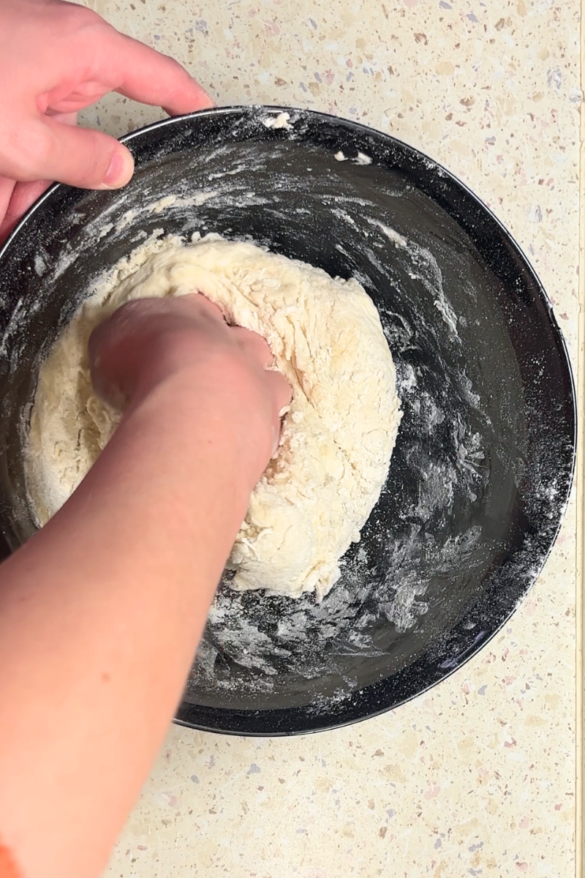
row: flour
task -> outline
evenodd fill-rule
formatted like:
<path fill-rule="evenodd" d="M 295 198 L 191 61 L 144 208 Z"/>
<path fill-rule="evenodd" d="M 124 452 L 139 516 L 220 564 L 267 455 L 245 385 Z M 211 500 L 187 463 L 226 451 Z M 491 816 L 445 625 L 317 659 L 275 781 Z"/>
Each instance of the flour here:
<path fill-rule="evenodd" d="M 405 238 L 393 229 L 382 223 L 378 222 L 379 227 L 389 240 L 397 246 L 402 248 L 407 247 L 408 242 Z"/>
<path fill-rule="evenodd" d="M 259 588 L 293 597 L 313 591 L 320 600 L 340 577 L 339 561 L 352 542 L 356 542 L 384 484 L 400 420 L 394 365 L 375 306 L 357 281 L 334 279 L 321 270 L 266 251 L 250 243 L 229 242 L 213 234 L 184 247 L 177 239 L 154 238 L 117 266 L 113 273 L 81 307 L 42 366 L 30 425 L 28 489 L 39 523 L 44 524 L 70 496 L 112 436 L 121 416 L 95 396 L 90 379 L 87 345 L 92 329 L 126 301 L 142 297 L 182 295 L 198 290 L 218 304 L 229 322 L 260 333 L 270 344 L 277 365 L 293 388 L 293 401 L 284 422 L 280 449 L 252 494 L 249 508 L 228 563 L 234 574 L 230 587 L 242 591 Z"/>

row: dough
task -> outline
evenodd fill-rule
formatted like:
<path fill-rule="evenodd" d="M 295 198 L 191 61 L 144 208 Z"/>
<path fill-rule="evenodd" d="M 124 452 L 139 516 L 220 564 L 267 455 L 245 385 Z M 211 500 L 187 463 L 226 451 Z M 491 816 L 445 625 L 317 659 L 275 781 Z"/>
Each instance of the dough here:
<path fill-rule="evenodd" d="M 393 363 L 375 306 L 357 280 L 333 279 L 322 270 L 266 251 L 250 243 L 228 242 L 215 234 L 183 246 L 176 238 L 152 242 L 119 268 L 80 308 L 41 367 L 31 419 L 27 460 L 29 496 L 40 526 L 46 522 L 69 497 L 113 434 L 120 416 L 95 396 L 90 382 L 87 343 L 92 329 L 123 303 L 135 298 L 186 294 L 198 290 L 219 305 L 230 322 L 260 333 L 269 342 L 278 366 L 293 387 L 293 401 L 284 421 L 281 446 L 253 492 L 248 512 L 234 546 L 228 566 L 236 572 L 230 586 L 238 590 L 263 588 L 294 597 L 314 590 L 319 601 L 340 577 L 339 559 L 360 534 L 385 481 L 401 415 Z"/>

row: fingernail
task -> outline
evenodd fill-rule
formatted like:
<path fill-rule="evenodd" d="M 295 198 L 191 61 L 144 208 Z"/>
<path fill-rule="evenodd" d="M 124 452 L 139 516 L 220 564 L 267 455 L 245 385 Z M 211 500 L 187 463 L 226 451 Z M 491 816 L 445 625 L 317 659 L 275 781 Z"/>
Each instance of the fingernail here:
<path fill-rule="evenodd" d="M 113 155 L 107 172 L 99 189 L 112 189 L 119 188 L 127 184 L 131 178 L 134 170 L 134 161 L 128 150 L 117 150 Z"/>

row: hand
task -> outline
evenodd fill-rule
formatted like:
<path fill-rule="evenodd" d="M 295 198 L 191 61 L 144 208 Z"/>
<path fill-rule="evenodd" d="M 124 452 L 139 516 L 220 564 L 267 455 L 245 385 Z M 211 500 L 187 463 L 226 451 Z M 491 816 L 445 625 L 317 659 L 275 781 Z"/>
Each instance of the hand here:
<path fill-rule="evenodd" d="M 136 300 L 119 309 L 94 332 L 89 345 L 95 385 L 108 400 L 123 394 L 128 404 L 115 434 L 72 496 L 40 532 L 3 564 L 0 594 L 0 839 L 27 878 L 91 878 L 102 874 L 109 851 L 145 779 L 179 702 L 218 582 L 247 509 L 252 489 L 268 461 L 279 426 L 279 413 L 291 397 L 286 381 L 278 372 L 265 370 L 272 360 L 268 345 L 256 334 L 226 325 L 219 310 L 202 296 Z"/>
<path fill-rule="evenodd" d="M 229 431 L 236 441 L 241 464 L 250 474 L 250 490 L 260 477 L 277 446 L 280 436 L 280 413 L 291 401 L 291 390 L 285 378 L 278 372 L 267 368 L 274 362 L 268 344 L 258 335 L 243 328 L 227 326 L 218 307 L 199 294 L 186 297 L 138 300 L 125 304 L 93 332 L 89 345 L 92 379 L 96 392 L 109 403 L 130 412 L 158 388 L 166 393 L 181 390 L 197 402 L 196 417 L 214 420 L 222 432 Z"/>
<path fill-rule="evenodd" d="M 129 149 L 104 133 L 76 127 L 76 113 L 112 91 L 141 102 L 161 106 L 172 116 L 214 106 L 213 101 L 177 62 L 118 32 L 95 13 L 83 7 L 58 0 L 0 0 L 0 237 L 0 244 L 26 210 L 53 181 L 90 189 L 118 188 L 127 184 L 133 174 L 133 160 Z"/>

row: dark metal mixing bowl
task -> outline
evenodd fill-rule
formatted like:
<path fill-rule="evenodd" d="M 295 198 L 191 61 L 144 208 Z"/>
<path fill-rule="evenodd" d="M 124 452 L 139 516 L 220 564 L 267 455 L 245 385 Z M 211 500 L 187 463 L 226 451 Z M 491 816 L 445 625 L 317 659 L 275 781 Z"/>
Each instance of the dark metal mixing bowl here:
<path fill-rule="evenodd" d="M 478 651 L 499 629 L 534 582 L 556 537 L 571 485 L 575 446 L 575 405 L 571 373 L 563 340 L 542 287 L 516 244 L 484 205 L 448 172 L 412 148 L 366 127 L 317 113 L 290 110 L 290 129 L 266 125 L 281 109 L 251 107 L 213 110 L 157 124 L 124 139 L 136 157 L 137 173 L 125 192 L 87 192 L 56 185 L 37 203 L 0 253 L 0 522 L 12 550 L 35 532 L 25 492 L 22 450 L 27 419 L 41 361 L 97 277 L 159 229 L 188 239 L 193 233 L 216 232 L 233 239 L 249 239 L 343 277 L 356 276 L 374 300 L 395 359 L 404 414 L 387 484 L 357 544 L 347 553 L 342 578 L 320 606 L 308 595 L 297 601 L 258 592 L 237 595 L 223 583 L 176 719 L 197 728 L 241 734 L 286 734 L 330 728 L 373 715 L 404 702 L 443 679 Z"/>

